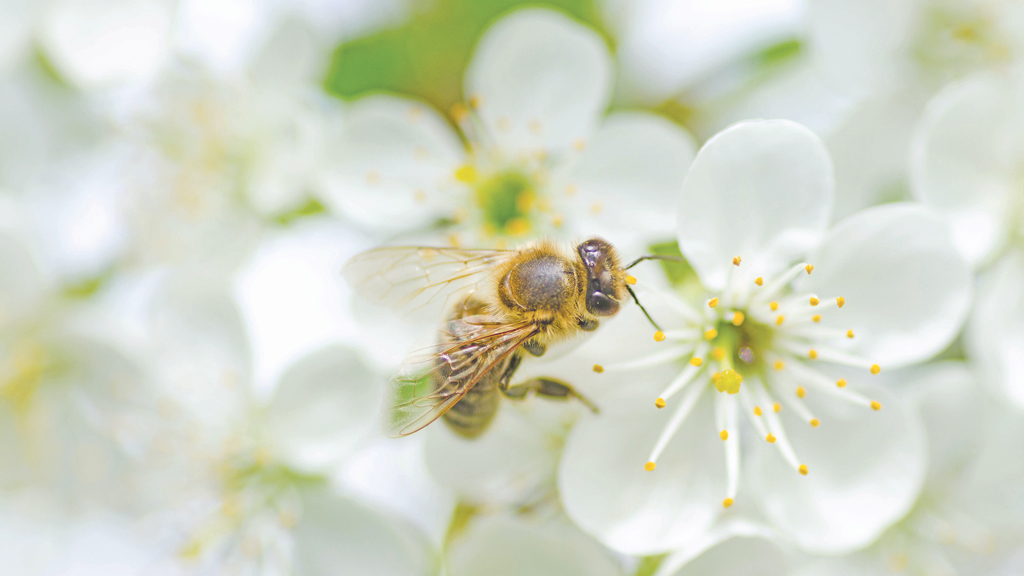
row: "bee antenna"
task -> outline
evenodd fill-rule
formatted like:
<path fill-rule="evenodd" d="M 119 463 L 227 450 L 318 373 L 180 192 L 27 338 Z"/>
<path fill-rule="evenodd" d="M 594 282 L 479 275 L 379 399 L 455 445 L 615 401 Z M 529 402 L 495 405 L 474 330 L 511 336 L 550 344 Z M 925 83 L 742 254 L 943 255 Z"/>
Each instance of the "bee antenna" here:
<path fill-rule="evenodd" d="M 627 290 L 632 297 L 634 301 L 641 310 L 650 323 L 659 331 L 662 331 L 661 327 L 656 323 L 644 307 L 640 302 L 636 294 L 631 287 L 627 284 L 626 286 Z"/>
<path fill-rule="evenodd" d="M 660 260 L 680 262 L 688 262 L 683 256 L 665 255 L 645 255 L 638 258 L 623 268 L 623 270 L 628 270 L 641 262 L 647 260 Z"/>

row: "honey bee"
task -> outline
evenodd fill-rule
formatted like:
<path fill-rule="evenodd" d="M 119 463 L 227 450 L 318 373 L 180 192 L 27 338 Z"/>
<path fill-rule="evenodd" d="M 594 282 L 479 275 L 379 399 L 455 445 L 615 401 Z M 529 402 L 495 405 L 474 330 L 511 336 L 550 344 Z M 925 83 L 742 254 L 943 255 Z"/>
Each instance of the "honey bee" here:
<path fill-rule="evenodd" d="M 575 398 L 596 412 L 598 408 L 565 382 L 543 377 L 512 385 L 512 378 L 526 355 L 542 356 L 551 345 L 597 329 L 601 319 L 616 315 L 628 293 L 637 299 L 628 282 L 629 278 L 613 245 L 599 238 L 591 238 L 570 250 L 544 240 L 513 250 L 477 250 L 419 247 L 378 248 L 355 256 L 343 267 L 343 276 L 367 299 L 405 313 L 439 304 L 448 310 L 435 345 L 408 355 L 390 385 L 384 413 L 384 432 L 396 438 L 418 432 L 441 416 L 456 433 L 469 439 L 481 435 L 495 416 L 501 397 L 520 400 L 531 393 L 550 398 Z"/>

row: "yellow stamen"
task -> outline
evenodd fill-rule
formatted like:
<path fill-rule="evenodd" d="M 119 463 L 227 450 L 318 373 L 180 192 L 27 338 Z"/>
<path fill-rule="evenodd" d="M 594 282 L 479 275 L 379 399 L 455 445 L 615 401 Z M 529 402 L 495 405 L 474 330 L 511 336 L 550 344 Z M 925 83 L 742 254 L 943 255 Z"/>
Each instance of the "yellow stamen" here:
<path fill-rule="evenodd" d="M 746 316 L 741 312 L 737 311 L 733 313 L 732 324 L 735 326 L 741 326 Z"/>
<path fill-rule="evenodd" d="M 775 370 L 781 370 L 785 367 L 783 361 L 780 360 L 775 362 L 773 366 Z"/>
<path fill-rule="evenodd" d="M 720 347 L 715 347 L 712 351 L 712 356 L 717 360 L 722 360 L 725 356 L 725 352 L 724 348 Z"/>
<path fill-rule="evenodd" d="M 876 411 L 880 410 L 881 408 L 881 404 L 877 401 L 872 401 L 871 404 L 871 408 Z"/>
<path fill-rule="evenodd" d="M 654 340 L 658 342 L 665 340 L 666 336 L 665 336 L 664 332 L 659 330 L 654 335 Z"/>
<path fill-rule="evenodd" d="M 800 398 L 801 398 L 805 397 L 806 393 L 805 389 L 802 387 L 798 387 L 796 390 L 796 395 Z"/>
<path fill-rule="evenodd" d="M 468 102 L 469 106 L 475 109 L 480 107 L 482 100 L 479 95 L 474 94 L 468 98 Z"/>
<path fill-rule="evenodd" d="M 780 305 L 776 302 L 771 302 L 770 305 L 770 309 L 773 311 L 777 311 L 779 306 Z"/>
<path fill-rule="evenodd" d="M 703 359 L 694 357 L 695 358 L 691 358 L 690 363 L 692 365 L 696 367 L 700 367 L 702 364 L 702 360 Z"/>
<path fill-rule="evenodd" d="M 760 408 L 756 406 L 754 408 L 754 414 L 757 416 L 761 416 L 762 414 L 762 412 Z"/>
<path fill-rule="evenodd" d="M 841 388 L 845 387 L 847 383 L 846 382 L 844 379 L 839 379 L 836 383 L 837 387 Z"/>
<path fill-rule="evenodd" d="M 578 139 L 573 142 L 573 146 L 575 150 L 580 151 L 582 151 L 586 146 L 586 141 L 582 139 Z"/>
<path fill-rule="evenodd" d="M 595 202 L 591 207 L 591 212 L 596 215 L 597 214 L 601 213 L 603 209 L 603 205 L 599 202 Z"/>
<path fill-rule="evenodd" d="M 736 266 L 739 266 L 741 262 L 741 258 L 740 256 L 736 256 L 732 259 L 732 263 Z"/>
<path fill-rule="evenodd" d="M 717 378 L 713 378 L 714 385 L 719 392 L 727 392 L 730 394 L 735 394 L 739 392 L 743 378 L 741 374 L 731 369 L 727 369 L 719 374 Z"/>
<path fill-rule="evenodd" d="M 763 279 L 762 277 L 758 277 L 757 279 L 756 277 L 755 283 L 756 285 L 761 286 L 763 285 Z"/>
<path fill-rule="evenodd" d="M 839 308 L 842 308 L 845 304 L 845 299 L 842 297 L 837 297 L 837 304 Z"/>
<path fill-rule="evenodd" d="M 813 271 L 814 267 L 814 266 L 809 264 L 805 266 L 805 271 L 806 269 L 807 274 L 809 274 Z"/>
<path fill-rule="evenodd" d="M 716 329 L 708 329 L 704 334 L 704 338 L 707 340 L 712 340 L 717 337 L 718 333 Z"/>
<path fill-rule="evenodd" d="M 526 218 L 517 217 L 508 221 L 505 226 L 505 233 L 510 236 L 525 236 L 531 229 L 531 224 Z"/>
<path fill-rule="evenodd" d="M 766 441 L 770 443 L 774 443 L 776 440 L 775 436 L 773 434 L 769 433 L 766 437 Z"/>
<path fill-rule="evenodd" d="M 809 358 L 812 359 L 812 360 L 817 358 L 817 353 L 815 350 L 811 349 L 808 354 Z"/>
<path fill-rule="evenodd" d="M 631 275 L 627 275 L 625 279 L 626 283 L 631 285 L 635 285 L 637 283 L 637 279 Z"/>
<path fill-rule="evenodd" d="M 653 462 L 648 462 L 644 465 L 644 469 L 647 471 L 653 471 L 657 465 Z"/>
<path fill-rule="evenodd" d="M 464 104 L 460 103 L 456 103 L 451 106 L 450 110 L 450 114 L 452 118 L 458 122 L 462 122 L 464 120 L 468 117 L 468 109 Z"/>
<path fill-rule="evenodd" d="M 871 374 L 876 375 L 880 372 L 880 366 L 876 364 L 875 364 L 871 366 L 870 370 Z"/>
<path fill-rule="evenodd" d="M 655 406 L 659 409 L 663 409 L 666 405 L 666 403 L 664 399 L 659 397 L 655 401 Z"/>
<path fill-rule="evenodd" d="M 595 364 L 593 367 L 593 372 L 598 373 L 603 373 L 604 371 L 604 367 L 599 364 Z"/>
<path fill-rule="evenodd" d="M 718 305 L 718 299 L 716 298 L 712 298 L 708 303 L 709 307 L 714 308 Z"/>
<path fill-rule="evenodd" d="M 801 475 L 808 475 L 808 469 L 806 465 L 802 464 L 801 464 L 798 469 Z"/>
<path fill-rule="evenodd" d="M 813 297 L 811 297 L 809 301 L 810 305 L 812 306 L 816 306 L 819 304 L 819 300 L 817 298 Z"/>
<path fill-rule="evenodd" d="M 810 422 L 811 426 L 815 428 L 819 426 L 820 425 L 820 421 L 817 419 L 812 419 Z"/>
<path fill-rule="evenodd" d="M 723 506 L 724 508 L 728 508 L 732 506 L 734 502 L 732 498 L 727 498 L 723 500 Z"/>
<path fill-rule="evenodd" d="M 816 315 L 812 317 L 812 320 L 816 323 L 820 322 L 821 318 L 821 316 L 820 315 Z"/>
<path fill-rule="evenodd" d="M 779 403 L 775 403 L 774 402 L 773 407 L 774 412 L 779 413 L 781 410 L 781 406 Z"/>
<path fill-rule="evenodd" d="M 776 320 L 776 324 L 777 326 L 781 326 L 784 322 L 785 317 L 783 315 L 779 315 Z"/>
<path fill-rule="evenodd" d="M 456 179 L 464 183 L 472 183 L 476 181 L 477 175 L 475 168 L 472 166 L 467 164 L 462 166 L 456 170 L 455 175 Z"/>
<path fill-rule="evenodd" d="M 719 435 L 722 440 L 725 441 L 728 439 L 729 435 L 727 430 L 722 430 Z"/>
<path fill-rule="evenodd" d="M 850 339 L 854 338 L 854 333 L 852 330 L 848 330 L 846 334 L 847 338 L 851 338 Z"/>

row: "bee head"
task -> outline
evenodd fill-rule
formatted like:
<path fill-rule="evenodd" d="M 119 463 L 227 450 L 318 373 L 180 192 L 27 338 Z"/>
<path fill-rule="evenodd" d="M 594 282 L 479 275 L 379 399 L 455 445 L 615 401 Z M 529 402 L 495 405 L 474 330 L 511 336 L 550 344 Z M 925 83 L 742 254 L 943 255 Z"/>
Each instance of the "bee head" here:
<path fill-rule="evenodd" d="M 619 301 L 625 286 L 618 272 L 618 258 L 615 250 L 608 242 L 594 237 L 578 245 L 577 250 L 579 256 L 587 271 L 586 300 L 587 311 L 596 316 L 611 316 L 617 313 L 619 309 Z"/>

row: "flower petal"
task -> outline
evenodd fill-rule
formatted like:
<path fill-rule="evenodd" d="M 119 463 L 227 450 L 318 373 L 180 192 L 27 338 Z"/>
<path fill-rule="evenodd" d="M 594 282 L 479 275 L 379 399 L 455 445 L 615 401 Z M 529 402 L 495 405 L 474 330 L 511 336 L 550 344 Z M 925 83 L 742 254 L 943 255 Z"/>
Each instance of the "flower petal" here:
<path fill-rule="evenodd" d="M 1019 406 L 1024 407 L 1024 365 L 1020 362 L 1024 349 L 1024 292 L 1020 289 L 1024 284 L 1024 253 L 1014 250 L 1000 259 L 979 279 L 977 303 L 968 327 L 966 342 L 971 357 L 977 364 L 986 381 L 998 395 L 1011 400 Z"/>
<path fill-rule="evenodd" d="M 595 32 L 558 12 L 540 9 L 518 10 L 494 24 L 482 37 L 466 73 L 465 90 L 470 100 L 479 99 L 478 114 L 489 133 L 500 146 L 510 148 L 512 153 L 539 149 L 559 151 L 566 149 L 578 139 L 586 139 L 595 127 L 611 96 L 611 60 L 607 46 Z"/>
<path fill-rule="evenodd" d="M 658 460 L 656 470 L 646 471 L 643 465 L 672 413 L 671 408 L 657 412 L 652 401 L 647 411 L 614 412 L 612 408 L 577 423 L 567 439 L 559 471 L 559 487 L 565 512 L 584 530 L 608 546 L 623 553 L 638 555 L 658 554 L 678 547 L 704 533 L 721 513 L 726 483 L 721 443 L 714 425 L 710 400 L 706 397 L 698 403 Z"/>
<path fill-rule="evenodd" d="M 1013 162 L 1017 161 L 1006 130 L 1013 116 L 1014 104 L 1010 85 L 998 77 L 985 75 L 972 78 L 951 85 L 937 95 L 929 104 L 915 134 L 911 159 L 911 181 L 914 193 L 919 200 L 933 206 L 953 220 L 956 245 L 973 264 L 982 263 L 1005 238 L 1009 228 L 1007 214 L 1015 193 Z"/>
<path fill-rule="evenodd" d="M 457 190 L 454 175 L 458 167 L 466 161 L 465 152 L 455 133 L 439 114 L 424 104 L 410 99 L 380 95 L 362 98 L 351 107 L 339 143 L 334 168 L 325 171 L 319 197 L 328 207 L 366 227 L 387 230 L 407 230 L 428 224 L 440 216 L 442 208 L 451 208 L 449 198 Z"/>
<path fill-rule="evenodd" d="M 809 473 L 802 477 L 769 445 L 755 453 L 750 470 L 751 484 L 759 496 L 764 512 L 779 530 L 807 552 L 827 554 L 844 553 L 869 544 L 891 524 L 908 512 L 916 499 L 925 477 L 927 447 L 922 424 L 917 412 L 883 389 L 867 388 L 864 393 L 881 402 L 883 410 L 875 411 L 833 400 L 817 401 L 811 394 L 805 399 L 822 424 L 813 428 L 788 409 L 780 413 L 787 434 L 801 462 L 808 465 Z"/>
<path fill-rule="evenodd" d="M 737 254 L 765 276 L 811 250 L 824 234 L 830 218 L 833 199 L 833 181 L 831 160 L 821 140 L 804 126 L 785 120 L 741 122 L 721 132 L 709 140 L 698 153 L 684 184 L 677 222 L 680 248 L 707 287 L 720 290 L 726 283 L 726 272 Z"/>
<path fill-rule="evenodd" d="M 852 329 L 857 338 L 843 341 L 853 351 L 886 369 L 910 364 L 929 358 L 947 346 L 957 334 L 970 306 L 972 287 L 970 270 L 954 246 L 948 225 L 933 211 L 915 204 L 892 204 L 865 210 L 837 225 L 810 261 L 816 268 L 801 287 L 824 298 L 844 297 L 844 309 L 823 313 L 821 325 L 844 330 Z"/>
<path fill-rule="evenodd" d="M 745 576 L 751 574 L 762 576 L 781 576 L 789 574 L 792 567 L 789 556 L 765 534 L 741 524 L 737 528 L 725 533 L 695 555 L 684 549 L 668 556 L 656 572 L 656 576 L 691 576 L 704 575 L 727 576 Z"/>

